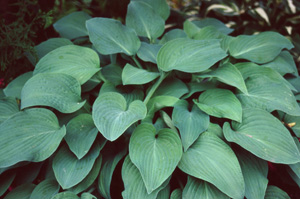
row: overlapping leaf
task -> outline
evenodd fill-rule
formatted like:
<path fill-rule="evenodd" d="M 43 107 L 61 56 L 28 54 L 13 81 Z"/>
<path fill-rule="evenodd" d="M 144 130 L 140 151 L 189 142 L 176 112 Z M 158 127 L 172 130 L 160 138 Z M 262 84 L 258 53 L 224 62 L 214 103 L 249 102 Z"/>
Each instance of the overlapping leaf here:
<path fill-rule="evenodd" d="M 157 61 L 156 58 L 160 48 L 161 48 L 161 45 L 157 44 L 149 44 L 145 42 L 143 42 L 142 41 L 141 46 L 138 51 L 137 54 L 139 58 L 146 62 L 151 62 L 156 64 Z"/>
<path fill-rule="evenodd" d="M 15 99 L 11 97 L 6 97 L 4 98 L 0 98 L 0 124 L 10 117 L 18 112 L 19 112 L 19 106 L 16 100 L 17 99 Z"/>
<path fill-rule="evenodd" d="M 150 72 L 146 70 L 137 68 L 127 63 L 123 69 L 122 76 L 123 85 L 138 85 L 147 83 L 152 81 L 161 75 L 157 72 Z"/>
<path fill-rule="evenodd" d="M 142 1 L 131 1 L 128 6 L 126 18 L 126 26 L 135 29 L 136 33 L 140 36 L 148 37 L 150 41 L 154 40 L 160 36 L 161 36 L 164 31 L 164 27 L 165 23 L 163 18 L 155 12 L 155 10 L 149 4 Z"/>
<path fill-rule="evenodd" d="M 47 158 L 56 150 L 60 143 L 66 132 L 65 127 L 60 127 L 57 119 L 55 115 L 49 110 L 40 108 L 30 109 L 18 113 L 14 115 L 5 121 L 0 125 L 0 135 L 2 139 L 0 141 L 1 148 L 0 155 L 0 168 L 8 167 L 22 161 L 26 161 L 39 162 L 44 160 Z"/>
<path fill-rule="evenodd" d="M 192 73 L 193 72 L 200 72 L 206 70 L 214 64 L 222 59 L 228 55 L 221 49 L 219 40 L 212 39 L 208 40 L 197 40 L 197 41 L 185 38 L 180 38 L 178 39 L 172 40 L 163 45 L 159 52 L 157 56 L 157 64 L 160 69 L 164 71 L 178 70 L 180 71 Z"/>
<path fill-rule="evenodd" d="M 76 111 L 84 105 L 85 101 L 81 101 L 81 88 L 79 83 L 76 79 L 71 76 L 65 74 L 57 73 L 59 74 L 51 73 L 41 73 L 34 76 L 26 82 L 22 90 L 21 97 L 21 109 L 33 106 L 49 106 L 58 110 L 63 113 L 71 113 Z"/>
<path fill-rule="evenodd" d="M 190 148 L 185 152 L 184 152 L 181 160 L 178 166 L 181 170 L 190 175 L 204 180 L 211 183 L 224 193 L 229 196 L 233 198 L 240 198 L 244 197 L 245 189 L 244 181 L 241 169 L 237 158 L 231 148 L 223 141 L 215 135 L 211 133 L 206 132 L 200 135 L 200 136 Z"/>
<path fill-rule="evenodd" d="M 135 31 L 131 28 L 127 27 L 123 25 L 118 21 L 113 19 L 105 18 L 94 18 L 86 21 L 86 26 L 88 30 L 90 39 L 94 46 L 100 53 L 105 55 L 119 53 L 124 53 L 128 55 L 135 55 L 140 47 L 141 43 Z"/>
<path fill-rule="evenodd" d="M 36 185 L 29 183 L 25 184 L 19 186 L 7 194 L 4 198 L 5 199 L 9 199 L 26 198 L 30 198 L 30 196 Z"/>
<path fill-rule="evenodd" d="M 162 129 L 156 133 L 155 127 L 151 124 L 145 123 L 139 125 L 135 130 L 131 137 L 129 145 L 129 152 L 130 158 L 135 165 L 139 169 L 149 195 L 151 193 L 164 183 L 172 173 L 175 169 L 178 163 L 181 158 L 182 152 L 182 147 L 180 139 L 177 133 L 176 133 L 170 129 Z"/>
<path fill-rule="evenodd" d="M 123 134 L 127 128 L 139 120 L 143 119 L 146 115 L 147 111 L 146 107 L 144 103 L 138 100 L 131 102 L 128 106 L 125 98 L 121 94 L 113 92 L 108 92 L 100 95 L 99 96 L 94 103 L 93 108 L 92 116 L 95 124 L 98 129 L 103 136 L 107 139 L 111 141 L 115 140 Z"/>
<path fill-rule="evenodd" d="M 92 49 L 75 45 L 67 45 L 58 48 L 52 51 L 43 57 L 37 64 L 34 71 L 34 75 L 41 73 L 61 73 L 69 75 L 73 77 L 82 84 L 89 80 L 94 74 L 100 70 L 100 61 L 98 56 L 96 52 Z"/>
<path fill-rule="evenodd" d="M 214 116 L 220 118 L 227 118 L 240 122 L 242 121 L 242 108 L 241 104 L 234 94 L 231 91 L 223 89 L 215 88 L 217 89 L 211 89 L 207 90 L 200 95 L 198 101 L 194 100 L 194 103 L 203 111 L 209 115 Z"/>
<path fill-rule="evenodd" d="M 229 123 L 225 123 L 223 127 L 224 136 L 228 141 L 237 143 L 238 144 L 255 155 L 263 159 L 276 163 L 291 164 L 295 163 L 300 162 L 300 154 L 298 150 L 292 137 L 289 132 L 278 119 L 266 111 L 264 110 L 252 108 L 248 108 L 243 110 L 243 116 L 242 123 L 232 122 L 232 130 Z"/>
<path fill-rule="evenodd" d="M 21 97 L 21 91 L 25 83 L 32 77 L 33 73 L 34 72 L 28 72 L 19 76 L 10 82 L 3 91 L 5 95 L 5 96 L 18 98 L 19 100 Z"/>
<path fill-rule="evenodd" d="M 59 184 L 53 179 L 47 179 L 41 182 L 35 187 L 30 196 L 30 199 L 38 199 L 36 198 L 50 199 L 55 195 L 57 194 L 60 188 Z"/>
<path fill-rule="evenodd" d="M 241 35 L 237 37 L 230 42 L 229 49 L 230 55 L 238 59 L 246 59 L 256 63 L 263 64 L 271 61 L 277 56 L 278 56 L 283 48 L 289 49 L 293 48 L 292 43 L 286 38 L 278 33 L 274 32 L 264 32 L 257 35 L 250 35 L 252 36 L 245 35 Z"/>
<path fill-rule="evenodd" d="M 174 123 L 174 124 L 179 130 L 181 136 L 182 144 L 185 152 L 189 147 L 190 147 L 199 136 L 202 133 L 207 130 L 207 129 L 209 125 L 209 116 L 201 111 L 195 104 L 190 111 L 188 108 L 188 102 L 186 101 L 181 100 L 175 104 L 172 114 L 172 119 Z"/>
<path fill-rule="evenodd" d="M 165 20 L 169 17 L 170 13 L 170 7 L 168 5 L 166 0 L 130 0 L 133 1 L 144 2 L 150 5 L 157 14 L 159 15 Z"/>
<path fill-rule="evenodd" d="M 277 187 L 272 185 L 269 185 L 266 191 L 265 199 L 275 199 L 273 198 L 280 199 L 290 199 L 289 195 L 284 191 Z"/>

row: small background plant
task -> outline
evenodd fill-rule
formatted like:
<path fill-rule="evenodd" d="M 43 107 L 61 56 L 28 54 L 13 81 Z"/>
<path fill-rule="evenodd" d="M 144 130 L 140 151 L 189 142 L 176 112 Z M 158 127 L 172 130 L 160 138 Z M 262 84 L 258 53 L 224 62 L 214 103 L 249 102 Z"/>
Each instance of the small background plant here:
<path fill-rule="evenodd" d="M 128 5 L 122 21 L 122 16 L 109 17 L 93 15 L 94 1 L 81 1 L 73 7 L 65 1 L 53 2 L 61 10 L 69 10 L 68 15 L 54 21 L 53 28 L 61 36 L 46 40 L 26 51 L 26 57 L 35 68 L 17 77 L 0 91 L 0 146 L 0 195 L 6 199 L 15 198 L 126 198 L 130 199 L 153 198 L 165 199 L 170 198 L 299 198 L 300 161 L 299 126 L 300 111 L 299 104 L 299 74 L 294 59 L 297 54 L 297 33 L 293 30 L 281 29 L 277 32 L 273 29 L 251 29 L 236 22 L 230 24 L 231 16 L 243 17 L 242 8 L 249 14 L 254 10 L 259 20 L 263 19 L 272 28 L 274 15 L 265 7 L 269 22 L 255 4 L 246 1 L 241 4 L 218 1 L 185 4 L 182 9 L 180 2 L 173 2 L 174 10 L 170 9 L 165 0 L 131 0 Z M 97 6 L 109 5 L 106 1 Z M 75 11 L 79 6 L 82 11 Z M 216 17 L 209 17 L 212 12 Z"/>

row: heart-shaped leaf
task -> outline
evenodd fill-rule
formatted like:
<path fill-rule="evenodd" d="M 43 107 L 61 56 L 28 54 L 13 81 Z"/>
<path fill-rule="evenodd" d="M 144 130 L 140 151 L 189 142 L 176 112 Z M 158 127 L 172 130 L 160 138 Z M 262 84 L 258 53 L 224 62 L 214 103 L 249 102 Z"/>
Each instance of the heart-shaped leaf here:
<path fill-rule="evenodd" d="M 6 97 L 4 98 L 0 98 L 0 124 L 13 115 L 19 112 L 19 106 L 15 98 L 10 97 Z"/>
<path fill-rule="evenodd" d="M 293 74 L 296 76 L 299 76 L 293 57 L 288 51 L 282 51 L 273 61 L 263 65 L 261 66 L 268 67 L 269 67 L 275 70 L 283 76 L 288 73 Z"/>
<path fill-rule="evenodd" d="M 21 99 L 21 91 L 25 83 L 32 77 L 33 73 L 34 72 L 28 72 L 19 76 L 10 82 L 3 91 L 5 95 L 5 96 L 10 97 L 14 97 L 20 99 Z"/>
<path fill-rule="evenodd" d="M 230 124 L 226 122 L 223 127 L 224 136 L 228 141 L 237 143 L 238 144 L 255 155 L 263 159 L 276 163 L 291 164 L 295 163 L 300 162 L 300 154 L 298 150 L 292 137 L 287 129 L 283 125 L 280 121 L 271 114 L 264 110 L 252 108 L 248 108 L 243 110 L 243 123 L 232 122 L 232 126 L 233 130 L 230 128 Z"/>
<path fill-rule="evenodd" d="M 148 194 L 144 183 L 141 175 L 138 169 L 131 161 L 128 155 L 125 159 L 122 168 L 122 177 L 124 184 L 125 189 L 122 193 L 123 198 L 126 199 L 156 199 L 158 194 L 163 188 L 167 186 L 170 180 L 170 178 L 169 178 L 158 188 L 152 192 L 153 193 Z"/>
<path fill-rule="evenodd" d="M 293 48 L 292 43 L 286 38 L 278 33 L 269 31 L 270 32 L 264 32 L 257 35 L 250 35 L 252 36 L 245 35 L 241 35 L 237 37 L 230 42 L 229 49 L 230 55 L 238 59 L 246 59 L 251 61 L 257 63 L 263 64 L 273 60 L 277 56 L 278 56 L 283 48 L 289 49 Z"/>
<path fill-rule="evenodd" d="M 185 152 L 194 142 L 199 136 L 202 132 L 206 131 L 209 125 L 209 116 L 201 111 L 195 104 L 190 111 L 188 108 L 188 102 L 183 100 L 181 100 L 175 104 L 172 114 L 172 119 L 174 123 L 174 124 L 179 130 L 181 136 L 182 144 Z"/>
<path fill-rule="evenodd" d="M 86 13 L 82 11 L 78 11 L 80 12 L 74 12 L 62 18 L 53 24 L 54 29 L 63 37 L 70 39 L 74 39 L 78 37 L 87 36 L 87 30 L 85 26 L 85 22 L 92 17 Z"/>
<path fill-rule="evenodd" d="M 289 88 L 282 84 L 277 81 L 276 82 L 269 78 L 263 75 L 256 75 L 248 78 L 245 82 L 248 90 L 248 94 L 241 93 L 236 95 L 239 99 L 244 107 L 251 107 L 264 109 L 270 112 L 275 110 L 279 110 L 284 112 L 290 115 L 296 116 L 300 116 L 300 107 L 296 101 L 295 97 Z"/>
<path fill-rule="evenodd" d="M 61 73 L 69 75 L 75 78 L 81 84 L 83 84 L 91 78 L 94 74 L 100 70 L 100 61 L 98 56 L 96 52 L 92 49 L 75 45 L 67 45 L 58 48 L 52 51 L 42 58 L 37 64 L 34 71 L 34 75 L 41 73 Z"/>
<path fill-rule="evenodd" d="M 178 163 L 181 158 L 182 152 L 182 146 L 181 141 L 177 133 L 170 129 L 163 129 L 157 132 L 155 128 L 152 124 L 144 123 L 137 126 L 130 139 L 129 148 L 129 154 L 130 158 L 135 165 L 139 169 L 149 195 L 152 192 L 162 185 L 172 173 L 175 169 Z"/>
<path fill-rule="evenodd" d="M 67 132 L 65 138 L 66 141 L 71 151 L 76 155 L 78 159 L 80 159 L 86 155 L 94 142 L 98 133 L 98 130 L 94 124 L 92 117 L 90 114 L 81 114 L 71 119 L 73 120 L 69 121 L 66 127 Z M 103 138 L 100 142 L 105 143 L 104 139 Z"/>
<path fill-rule="evenodd" d="M 151 62 L 155 64 L 157 63 L 157 62 L 156 58 L 159 51 L 162 46 L 163 45 L 155 44 L 149 44 L 145 42 L 143 42 L 142 41 L 141 46 L 138 51 L 137 54 L 139 58 L 146 62 Z"/>
<path fill-rule="evenodd" d="M 152 81 L 161 75 L 157 72 L 150 72 L 146 70 L 137 68 L 127 63 L 123 69 L 122 76 L 123 85 L 138 85 L 147 83 Z"/>
<path fill-rule="evenodd" d="M 30 109 L 17 113 L 2 123 L 0 125 L 0 137 L 1 135 L 0 146 L 2 147 L 0 151 L 0 168 L 7 167 L 11 166 L 19 162 L 24 161 L 39 162 L 44 160 L 54 153 L 64 136 L 66 132 L 65 126 L 60 127 L 57 119 L 54 113 L 46 109 L 40 108 Z"/>
<path fill-rule="evenodd" d="M 81 88 L 79 83 L 76 79 L 71 76 L 65 74 L 57 73 L 58 74 L 50 73 L 42 73 L 35 75 L 27 81 L 22 90 L 21 97 L 21 109 L 33 106 L 49 106 L 54 108 L 63 113 L 71 113 L 76 111 L 80 109 L 84 105 L 85 101 L 81 101 Z"/>
<path fill-rule="evenodd" d="M 243 77 L 239 70 L 233 65 L 231 63 L 227 63 L 225 64 L 213 71 L 199 75 L 199 77 L 205 78 L 209 77 L 213 77 L 220 81 L 224 83 L 235 87 L 242 91 L 242 92 L 246 94 L 248 93 L 247 90 Z"/>
<path fill-rule="evenodd" d="M 205 199 L 229 199 L 229 197 L 222 192 L 213 185 L 205 181 L 189 176 L 188 177 L 187 183 L 183 190 L 182 195 L 182 199 L 198 198 Z"/>
<path fill-rule="evenodd" d="M 159 15 L 165 20 L 169 17 L 170 13 L 170 8 L 166 0 L 130 0 L 133 1 L 144 2 L 151 6 L 155 12 Z"/>
<path fill-rule="evenodd" d="M 245 197 L 248 198 L 258 199 L 262 199 L 264 198 L 268 183 L 267 174 L 268 176 L 268 166 L 267 162 L 259 158 L 244 150 L 238 150 L 240 151 L 236 152 L 241 167 L 245 182 Z"/>
<path fill-rule="evenodd" d="M 131 1 L 128 6 L 126 18 L 126 26 L 135 29 L 136 32 L 139 36 L 148 37 L 150 41 L 152 41 L 161 36 L 164 31 L 164 27 L 165 23 L 164 19 L 154 11 L 152 7 L 148 4 L 142 1 Z"/>
<path fill-rule="evenodd" d="M 221 49 L 219 40 L 212 39 L 210 40 L 195 40 L 184 38 L 180 38 L 178 39 L 172 40 L 163 45 L 159 52 L 157 56 L 157 65 L 161 70 L 166 71 L 177 70 L 190 73 L 203 71 L 209 68 L 214 64 L 222 59 L 228 55 Z"/>
<path fill-rule="evenodd" d="M 38 199 L 36 198 L 50 199 L 59 192 L 60 187 L 56 180 L 54 179 L 47 179 L 41 182 L 35 187 L 30 196 L 30 199 Z"/>
<path fill-rule="evenodd" d="M 242 108 L 241 104 L 234 94 L 231 91 L 223 89 L 215 88 L 217 89 L 211 89 L 207 90 L 200 95 L 198 101 L 194 100 L 195 104 L 203 111 L 209 115 L 214 116 L 220 118 L 227 118 L 240 122 L 242 121 Z"/>
<path fill-rule="evenodd" d="M 233 198 L 240 198 L 244 197 L 245 188 L 244 181 L 241 169 L 237 158 L 231 148 L 223 141 L 215 135 L 211 133 L 206 132 L 201 134 L 199 138 L 195 142 L 186 152 L 184 152 L 181 160 L 178 166 L 181 170 L 190 175 L 201 179 L 211 183 L 224 193 Z"/>
<path fill-rule="evenodd" d="M 90 39 L 96 49 L 102 54 L 106 55 L 118 53 L 124 53 L 128 55 L 135 55 L 140 47 L 141 43 L 135 31 L 131 28 L 127 27 L 123 25 L 118 21 L 113 19 L 105 18 L 92 18 L 86 22 L 86 26 L 88 30 Z"/>
<path fill-rule="evenodd" d="M 102 135 L 107 139 L 111 141 L 115 140 L 122 135 L 129 126 L 141 119 L 145 118 L 147 111 L 147 109 L 144 103 L 138 100 L 132 101 L 128 107 L 125 98 L 121 94 L 112 92 L 105 92 L 107 93 L 100 94 L 96 100 L 93 105 L 93 109 L 92 114 L 94 122 L 96 126 Z"/>
<path fill-rule="evenodd" d="M 97 141 L 86 156 L 79 160 L 68 148 L 65 144 L 54 157 L 52 166 L 56 179 L 63 189 L 67 189 L 72 187 L 78 184 L 79 183 L 88 175 L 92 168 L 96 159 L 99 155 L 101 148 L 101 147 Z"/>

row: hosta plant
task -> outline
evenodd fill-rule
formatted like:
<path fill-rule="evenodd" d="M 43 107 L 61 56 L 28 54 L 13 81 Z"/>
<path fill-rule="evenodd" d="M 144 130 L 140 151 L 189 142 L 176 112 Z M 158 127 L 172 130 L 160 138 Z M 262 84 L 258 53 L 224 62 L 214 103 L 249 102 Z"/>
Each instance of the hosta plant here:
<path fill-rule="evenodd" d="M 125 23 L 109 18 L 94 18 L 83 12 L 75 12 L 57 21 L 53 26 L 63 38 L 52 38 L 35 47 L 36 55 L 28 56 L 35 67 L 34 71 L 19 76 L 1 91 L 0 106 L 0 195 L 4 195 L 6 199 L 15 198 L 45 199 L 78 198 L 172 199 L 223 198 L 289 198 L 288 194 L 280 188 L 268 183 L 268 164 L 281 164 L 296 184 L 300 185 L 299 124 L 300 120 L 298 72 L 289 50 L 293 48 L 292 42 L 276 32 L 265 32 L 255 35 L 228 36 L 233 31 L 215 18 L 207 18 L 196 21 L 185 21 L 182 29 L 165 30 L 165 22 L 169 15 L 169 8 L 164 0 L 134 0 L 128 5 Z"/>

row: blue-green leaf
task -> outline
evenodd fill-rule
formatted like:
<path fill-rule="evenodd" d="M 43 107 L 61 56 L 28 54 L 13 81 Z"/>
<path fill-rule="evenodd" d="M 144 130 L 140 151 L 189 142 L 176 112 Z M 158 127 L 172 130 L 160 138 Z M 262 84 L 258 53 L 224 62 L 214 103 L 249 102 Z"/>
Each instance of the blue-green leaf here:
<path fill-rule="evenodd" d="M 135 165 L 139 169 L 149 195 L 151 193 L 164 183 L 163 182 L 167 180 L 167 178 L 171 176 L 181 158 L 182 152 L 182 147 L 180 139 L 177 133 L 170 129 L 162 129 L 157 132 L 155 128 L 152 124 L 144 123 L 138 126 L 133 133 L 130 140 L 129 147 L 129 152 L 130 158 Z"/>
<path fill-rule="evenodd" d="M 279 188 L 275 186 L 271 185 L 269 185 L 266 191 L 265 198 L 266 199 L 290 199 L 289 195 L 285 192 Z"/>
<path fill-rule="evenodd" d="M 127 27 L 123 25 L 118 21 L 113 19 L 105 18 L 94 18 L 86 21 L 86 26 L 88 30 L 90 39 L 96 49 L 102 54 L 106 55 L 118 53 L 124 53 L 128 55 L 135 55 L 140 47 L 141 43 L 135 31 L 131 28 Z"/>
<path fill-rule="evenodd" d="M 152 81 L 161 75 L 157 72 L 150 72 L 146 70 L 137 68 L 127 63 L 123 69 L 122 76 L 123 85 L 136 85 L 145 84 Z"/>
<path fill-rule="evenodd" d="M 21 97 L 21 109 L 33 106 L 49 106 L 58 110 L 63 113 L 71 113 L 76 111 L 80 109 L 84 104 L 86 102 L 81 100 L 81 88 L 79 83 L 76 79 L 71 76 L 65 74 L 57 73 L 58 74 L 50 73 L 42 73 L 35 75 L 27 81 L 22 90 Z"/>
<path fill-rule="evenodd" d="M 6 172 L 0 175 L 0 180 L 1 178 L 0 185 L 0 196 L 2 196 L 7 190 L 12 183 L 15 178 L 16 174 L 17 173 L 9 171 L 7 172 Z"/>
<path fill-rule="evenodd" d="M 220 118 L 226 118 L 234 120 L 240 122 L 242 121 L 242 108 L 241 104 L 234 94 L 231 91 L 223 89 L 215 88 L 217 89 L 211 89 L 207 90 L 200 95 L 198 101 L 194 100 L 194 103 L 203 111 L 209 115 Z"/>
<path fill-rule="evenodd" d="M 226 122 L 223 127 L 224 136 L 228 141 L 237 143 L 238 144 L 255 155 L 261 158 L 275 163 L 292 164 L 300 162 L 300 154 L 290 133 L 276 117 L 264 110 L 252 108 L 248 108 L 243 110 L 243 114 L 242 123 L 232 122 L 232 130 L 230 124 Z"/>
<path fill-rule="evenodd" d="M 113 92 L 108 92 L 106 93 L 100 94 L 96 100 L 93 105 L 93 110 L 92 114 L 94 122 L 96 126 L 102 135 L 107 139 L 111 141 L 115 140 L 122 135 L 125 131 L 127 129 L 134 123 L 146 117 L 147 109 L 144 103 L 138 100 L 133 101 L 128 106 L 125 98 L 121 94 Z"/>
<path fill-rule="evenodd" d="M 36 185 L 29 183 L 28 184 L 24 184 L 19 186 L 7 194 L 4 198 L 5 199 L 29 199 L 31 194 L 34 189 Z"/>
<path fill-rule="evenodd" d="M 289 49 L 293 48 L 292 43 L 286 38 L 278 33 L 268 31 L 270 32 L 264 32 L 257 35 L 250 35 L 252 36 L 245 35 L 241 35 L 237 37 L 231 41 L 229 47 L 229 51 L 230 55 L 238 59 L 246 59 L 251 61 L 257 63 L 263 64 L 271 61 L 278 56 L 283 48 Z"/>
<path fill-rule="evenodd" d="M 157 14 L 159 15 L 165 20 L 169 17 L 170 13 L 170 8 L 166 0 L 132 0 L 130 1 L 135 1 L 144 2 L 150 5 Z"/>
<path fill-rule="evenodd" d="M 190 111 L 188 108 L 188 102 L 183 100 L 181 100 L 175 104 L 172 114 L 172 119 L 174 123 L 174 124 L 179 130 L 181 136 L 182 144 L 185 152 L 189 147 L 190 147 L 199 136 L 202 133 L 207 130 L 207 129 L 209 125 L 209 116 L 203 112 L 195 105 L 194 105 Z"/>
<path fill-rule="evenodd" d="M 38 184 L 34 189 L 30 196 L 30 199 L 36 199 L 40 198 L 46 199 L 50 199 L 59 192 L 60 187 L 56 180 L 52 179 L 46 179 Z"/>
<path fill-rule="evenodd" d="M 9 97 L 3 97 L 5 98 L 0 98 L 0 124 L 13 115 L 19 112 L 19 106 L 15 98 Z"/>
<path fill-rule="evenodd" d="M 185 32 L 181 29 L 173 29 L 164 34 L 162 38 L 159 42 L 159 44 L 164 44 L 168 42 L 169 41 L 179 38 L 187 38 L 187 36 Z"/>
<path fill-rule="evenodd" d="M 61 192 L 57 194 L 53 197 L 50 199 L 80 199 L 75 193 L 68 191 L 64 191 L 66 192 Z"/>
<path fill-rule="evenodd" d="M 203 71 L 209 68 L 214 64 L 222 59 L 228 55 L 221 49 L 219 40 L 212 39 L 208 40 L 195 40 L 184 38 L 180 38 L 178 39 L 172 40 L 163 45 L 159 52 L 157 56 L 157 65 L 161 70 L 166 71 L 177 70 L 190 73 Z"/>
<path fill-rule="evenodd" d="M 149 44 L 145 42 L 143 42 L 142 41 L 141 46 L 138 51 L 137 54 L 139 58 L 146 62 L 151 62 L 155 64 L 157 63 L 157 62 L 156 58 L 159 51 L 162 46 L 163 45 L 155 44 Z"/>
<path fill-rule="evenodd" d="M 65 126 L 60 127 L 57 119 L 55 115 L 50 111 L 46 109 L 40 108 L 36 108 L 19 112 L 0 124 L 0 138 L 1 136 L 0 144 L 1 148 L 0 153 L 0 168 L 7 167 L 11 166 L 19 162 L 24 161 L 39 162 L 44 160 L 54 153 L 64 136 L 66 132 Z"/>
<path fill-rule="evenodd" d="M 223 141 L 215 135 L 211 133 L 206 132 L 201 134 L 199 138 L 195 142 L 186 152 L 184 152 L 181 160 L 178 166 L 181 170 L 190 175 L 201 179 L 211 183 L 224 193 L 233 198 L 240 198 L 244 197 L 245 192 L 245 188 L 244 181 L 241 169 L 237 158 L 231 148 Z"/>
<path fill-rule="evenodd" d="M 5 96 L 19 98 L 17 99 L 21 99 L 21 91 L 25 83 L 32 77 L 33 73 L 34 72 L 28 72 L 19 76 L 10 82 L 3 91 L 5 95 Z"/>

